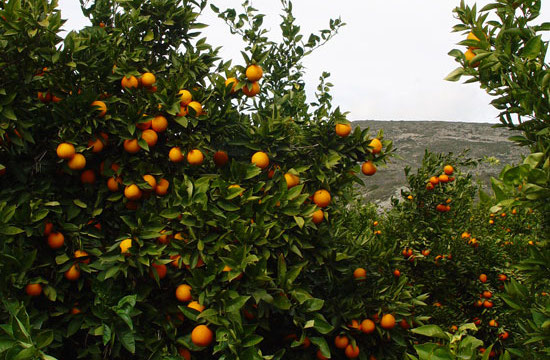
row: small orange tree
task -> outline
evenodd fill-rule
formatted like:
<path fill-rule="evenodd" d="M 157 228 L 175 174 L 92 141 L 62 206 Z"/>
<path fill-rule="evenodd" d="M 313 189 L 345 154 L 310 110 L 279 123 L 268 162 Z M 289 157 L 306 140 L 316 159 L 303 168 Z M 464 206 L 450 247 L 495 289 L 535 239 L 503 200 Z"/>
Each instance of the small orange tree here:
<path fill-rule="evenodd" d="M 333 110 L 324 74 L 315 103 L 306 103 L 300 59 L 335 34 L 341 23 L 332 20 L 331 27 L 303 43 L 292 14 L 292 4 L 284 0 L 283 43 L 269 42 L 261 25 L 261 17 L 247 5 L 243 15 L 229 9 L 223 16 L 243 32 L 249 42 L 243 66 L 230 67 L 200 35 L 199 15 L 208 2 L 189 0 L 128 1 L 102 0 L 80 3 L 93 25 L 62 38 L 58 35 L 63 23 L 55 2 L 39 0 L 11 0 L 0 3 L 0 175 L 0 237 L 1 354 L 16 359 L 45 358 L 190 358 L 190 352 L 201 358 L 310 358 L 317 351 L 319 357 L 357 357 L 359 343 L 378 348 L 369 338 L 349 336 L 350 346 L 334 354 L 333 338 L 342 331 L 356 332 L 347 322 L 372 316 L 383 319 L 377 333 L 388 341 L 393 319 L 410 313 L 411 293 L 402 291 L 405 280 L 388 284 L 392 276 L 379 266 L 357 296 L 353 291 L 364 279 L 353 280 L 354 267 L 383 252 L 383 248 L 355 257 L 362 250 L 350 233 L 343 230 L 343 213 L 333 204 L 352 197 L 350 190 L 361 162 L 370 176 L 391 152 L 391 141 L 370 138 L 368 130 L 352 129 L 339 109 Z"/>

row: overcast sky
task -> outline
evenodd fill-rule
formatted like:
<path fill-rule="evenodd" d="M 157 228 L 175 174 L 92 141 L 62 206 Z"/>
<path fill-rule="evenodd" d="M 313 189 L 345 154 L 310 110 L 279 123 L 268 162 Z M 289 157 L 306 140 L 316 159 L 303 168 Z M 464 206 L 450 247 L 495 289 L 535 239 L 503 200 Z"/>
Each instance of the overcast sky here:
<path fill-rule="evenodd" d="M 478 122 L 498 122 L 498 112 L 489 105 L 491 98 L 476 84 L 464 84 L 444 81 L 445 76 L 459 65 L 447 53 L 464 37 L 458 33 L 451 33 L 452 26 L 457 23 L 451 10 L 459 4 L 459 0 L 341 0 L 337 2 L 318 0 L 293 0 L 294 13 L 306 39 L 309 33 L 328 27 L 329 19 L 340 17 L 347 24 L 333 40 L 305 59 L 307 92 L 311 101 L 320 76 L 323 71 L 331 72 L 333 104 L 348 112 L 348 120 L 436 120 Z M 226 24 L 215 16 L 209 8 L 199 21 L 211 25 L 203 31 L 212 46 L 224 45 L 220 55 L 225 59 L 233 59 L 234 64 L 244 64 L 240 54 L 243 44 L 238 37 L 230 34 Z M 251 0 L 253 6 L 266 16 L 264 23 L 271 31 L 274 39 L 280 38 L 280 2 L 276 0 Z M 89 24 L 80 11 L 79 0 L 59 0 L 63 18 L 69 19 L 64 28 L 68 30 L 77 29 Z M 240 8 L 241 0 L 211 0 L 213 4 L 221 8 Z M 540 19 L 550 19 L 550 2 L 543 2 Z M 476 1 L 466 0 L 471 5 L 477 2 L 479 7 L 491 1 L 485 0 Z"/>

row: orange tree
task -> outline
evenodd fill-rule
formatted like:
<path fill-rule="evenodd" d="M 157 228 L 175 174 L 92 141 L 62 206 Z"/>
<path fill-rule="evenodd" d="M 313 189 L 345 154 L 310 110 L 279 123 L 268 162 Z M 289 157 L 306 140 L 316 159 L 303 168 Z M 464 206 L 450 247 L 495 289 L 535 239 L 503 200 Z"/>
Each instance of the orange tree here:
<path fill-rule="evenodd" d="M 391 141 L 371 138 L 367 130 L 352 129 L 341 110 L 333 109 L 324 73 L 315 103 L 306 103 L 300 59 L 335 34 L 341 23 L 332 20 L 331 27 L 303 42 L 292 16 L 292 4 L 284 0 L 283 43 L 270 42 L 261 26 L 262 17 L 247 5 L 241 15 L 229 9 L 223 16 L 247 37 L 243 66 L 230 67 L 201 36 L 199 17 L 207 1 L 82 1 L 82 9 L 93 25 L 62 38 L 58 35 L 63 23 L 55 2 L 40 0 L 11 0 L 0 3 L 0 213 L 1 357 L 6 359 L 101 358 L 312 358 L 367 357 L 369 352 L 398 358 L 407 344 L 394 322 L 413 315 L 409 308 L 424 297 L 404 290 L 405 279 L 394 281 L 385 264 L 392 253 L 373 241 L 374 233 L 367 234 L 372 246 L 365 248 L 356 235 L 345 229 L 345 212 L 334 204 L 353 198 L 351 185 L 360 181 L 355 174 L 360 168 L 370 176 L 391 152 Z M 364 331 L 358 332 L 357 322 L 369 318 Z M 381 338 L 387 346 L 379 348 Z"/>
<path fill-rule="evenodd" d="M 463 32 L 467 38 L 459 44 L 469 48 L 464 52 L 456 48 L 449 53 L 462 65 L 448 76 L 448 80 L 456 81 L 463 76 L 469 76 L 468 82 L 478 82 L 493 98 L 492 105 L 499 110 L 502 126 L 521 131 L 521 135 L 514 135 L 510 139 L 520 145 L 529 147 L 531 153 L 520 165 L 506 167 L 498 179 L 493 179 L 493 187 L 498 202 L 492 210 L 508 212 L 515 208 L 538 209 L 542 215 L 540 237 L 531 251 L 530 257 L 517 267 L 525 275 L 524 284 L 508 288 L 509 292 L 508 303 L 521 321 L 525 342 L 536 348 L 535 354 L 547 357 L 550 353 L 550 334 L 548 328 L 550 313 L 547 300 L 539 295 L 547 291 L 550 275 L 550 252 L 549 245 L 550 209 L 548 199 L 550 195 L 550 107 L 549 102 L 550 70 L 546 61 L 548 42 L 543 40 L 542 34 L 550 29 L 550 22 L 536 23 L 540 14 L 541 0 L 525 1 L 493 1 L 479 9 L 465 5 L 464 1 L 454 10 L 459 21 L 453 30 Z"/>

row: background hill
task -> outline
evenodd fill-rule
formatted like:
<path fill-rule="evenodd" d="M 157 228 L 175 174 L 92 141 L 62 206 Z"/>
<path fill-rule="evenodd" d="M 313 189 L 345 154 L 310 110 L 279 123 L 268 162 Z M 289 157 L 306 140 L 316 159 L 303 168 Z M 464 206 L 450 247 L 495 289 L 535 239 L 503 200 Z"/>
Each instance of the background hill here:
<path fill-rule="evenodd" d="M 406 181 L 403 169 L 407 166 L 416 169 L 421 163 L 425 148 L 433 152 L 453 153 L 457 154 L 469 148 L 468 158 L 479 159 L 493 157 L 498 159 L 498 163 L 484 161 L 476 168 L 471 170 L 475 172 L 476 179 L 487 189 L 491 176 L 497 176 L 505 164 L 519 163 L 521 156 L 528 153 L 527 149 L 516 146 L 507 138 L 515 134 L 505 128 L 492 128 L 493 124 L 434 121 L 378 121 L 368 120 L 352 122 L 353 127 L 359 126 L 363 129 L 369 127 L 372 134 L 376 134 L 379 129 L 383 129 L 385 138 L 393 140 L 397 155 L 387 167 L 381 167 L 373 178 L 364 177 L 366 181 L 365 196 L 367 200 L 376 202 L 382 206 L 388 206 L 390 197 L 399 194 Z"/>

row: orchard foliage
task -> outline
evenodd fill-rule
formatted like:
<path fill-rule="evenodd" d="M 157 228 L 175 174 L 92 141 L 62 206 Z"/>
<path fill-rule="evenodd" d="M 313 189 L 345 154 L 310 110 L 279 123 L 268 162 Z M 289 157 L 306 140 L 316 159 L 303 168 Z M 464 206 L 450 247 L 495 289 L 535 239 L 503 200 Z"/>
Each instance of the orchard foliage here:
<path fill-rule="evenodd" d="M 348 280 L 340 282 L 357 262 L 372 263 L 368 259 L 378 253 L 362 252 L 340 224 L 344 215 L 335 204 L 350 195 L 362 162 L 384 163 L 392 150 L 390 140 L 371 146 L 372 138 L 366 129 L 338 135 L 335 130 L 337 123 L 351 130 L 342 112 L 332 107 L 324 74 L 315 103 L 306 104 L 301 59 L 335 34 L 342 23 L 334 19 L 328 29 L 301 44 L 290 1 L 283 1 L 282 43 L 267 40 L 259 15 L 246 3 L 242 15 L 228 9 L 223 15 L 234 29 L 241 29 L 248 43 L 240 66 L 222 60 L 201 34 L 200 14 L 207 5 L 206 1 L 82 1 L 82 9 L 93 25 L 61 38 L 58 34 L 64 23 L 54 1 L 10 0 L 0 5 L 0 75 L 0 148 L 1 274 L 2 322 L 0 356 L 7 359 L 54 358 L 178 358 L 192 352 L 196 358 L 308 358 L 318 350 L 329 357 L 333 336 L 347 329 L 349 318 L 391 312 L 397 316 L 409 310 L 412 295 L 402 290 L 402 284 L 387 286 L 370 299 L 371 289 Z M 341 304 L 354 304 L 344 313 Z M 312 214 L 323 214 L 313 223 Z M 380 290 L 381 277 L 373 283 Z"/>

